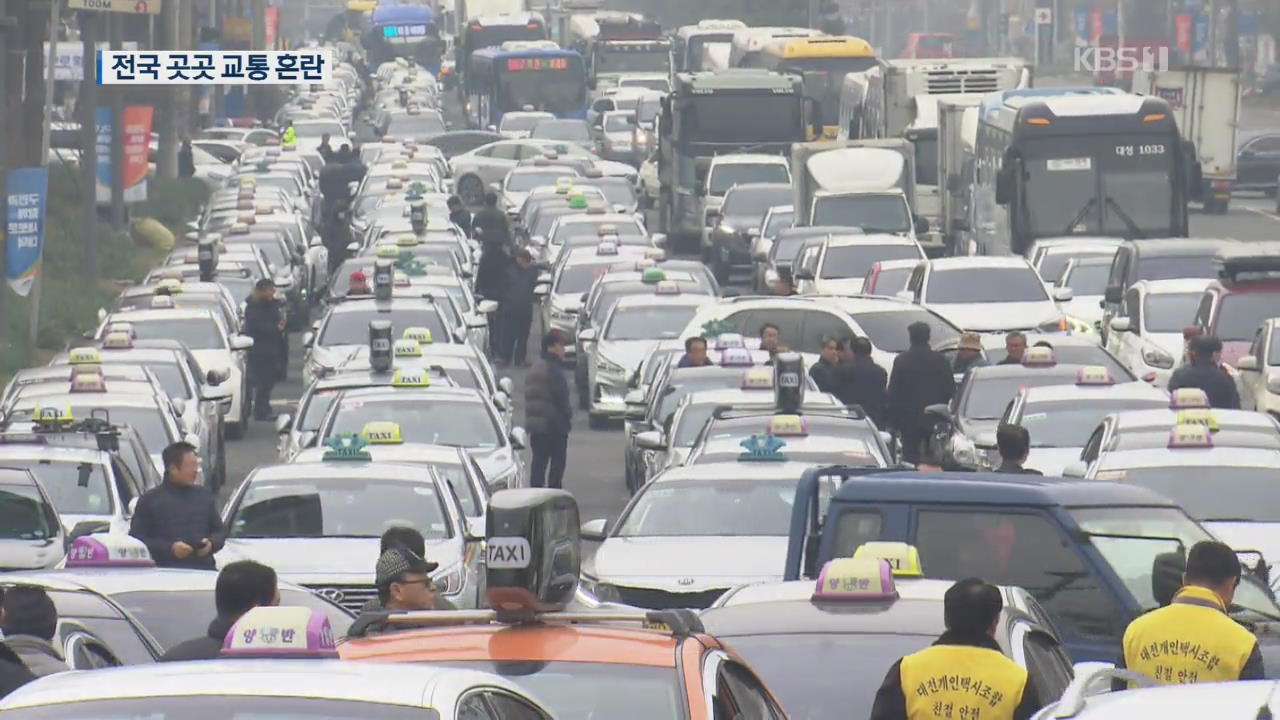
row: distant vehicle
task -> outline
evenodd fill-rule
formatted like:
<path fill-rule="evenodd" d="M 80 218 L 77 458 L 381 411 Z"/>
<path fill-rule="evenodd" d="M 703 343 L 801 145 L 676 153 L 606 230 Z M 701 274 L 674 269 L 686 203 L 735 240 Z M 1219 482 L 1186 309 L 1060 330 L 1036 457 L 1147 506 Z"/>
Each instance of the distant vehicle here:
<path fill-rule="evenodd" d="M 907 59 L 939 59 L 955 57 L 955 48 L 956 40 L 955 36 L 949 33 L 930 33 L 916 32 L 908 35 L 901 57 Z"/>

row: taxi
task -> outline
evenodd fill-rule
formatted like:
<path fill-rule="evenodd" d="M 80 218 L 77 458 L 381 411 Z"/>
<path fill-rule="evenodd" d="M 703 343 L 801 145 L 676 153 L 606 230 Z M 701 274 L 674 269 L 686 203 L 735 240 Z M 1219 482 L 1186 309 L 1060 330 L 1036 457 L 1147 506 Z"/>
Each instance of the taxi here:
<path fill-rule="evenodd" d="M 1030 433 L 1031 449 L 1025 465 L 1052 476 L 1061 475 L 1064 468 L 1077 460 L 1091 431 L 1103 417 L 1110 413 L 1120 411 L 1167 408 L 1170 399 L 1167 393 L 1144 382 L 1118 383 L 1104 366 L 1086 366 L 1078 370 L 1074 383 L 1022 388 L 1014 397 L 998 424 L 1020 425 Z"/>
<path fill-rule="evenodd" d="M 968 468 L 994 468 L 1000 464 L 995 437 L 1000 420 L 1017 394 L 1023 389 L 1055 385 L 1074 385 L 1088 367 L 1089 377 L 1096 373 L 1096 366 L 1060 364 L 1053 349 L 1034 346 L 1026 349 L 1021 364 L 983 366 L 971 368 L 957 388 L 950 404 L 928 406 L 924 412 L 936 420 L 934 435 L 929 441 L 938 445 L 942 457 L 950 464 Z M 1128 383 L 1136 380 L 1122 369 L 1108 369 L 1108 376 L 1119 382 Z"/>
<path fill-rule="evenodd" d="M 622 259 L 630 258 L 637 259 L 644 258 L 647 250 L 642 247 L 601 243 L 595 247 L 577 248 L 571 251 L 555 269 L 546 276 L 548 282 L 539 284 L 537 291 L 546 297 L 542 311 L 543 328 L 558 329 L 568 336 L 576 335 L 575 326 L 586 295 L 596 280 L 608 272 L 610 268 Z"/>
<path fill-rule="evenodd" d="M 786 537 L 796 479 L 811 465 L 787 460 L 779 439 L 762 433 L 734 461 L 672 468 L 661 473 L 639 489 L 614 522 L 600 517 L 582 524 L 580 538 L 601 543 L 593 557 L 584 563 L 579 588 L 583 604 L 614 603 L 652 609 L 707 607 L 727 589 L 739 584 L 780 580 L 787 546 Z"/>
<path fill-rule="evenodd" d="M 887 671 L 900 658 L 928 647 L 945 630 L 943 600 L 953 581 L 923 578 L 918 551 L 902 543 L 868 543 L 858 548 L 853 557 L 829 560 L 816 579 L 740 586 L 727 591 L 699 616 L 707 629 L 744 656 L 780 698 L 791 717 L 822 717 L 836 707 L 870 708 Z M 996 623 L 995 640 L 1004 654 L 1028 671 L 1028 680 L 1040 698 L 1059 698 L 1073 674 L 1072 665 L 1044 609 L 1028 591 L 1014 586 L 1000 586 L 1004 607 Z M 883 554 L 891 554 L 898 569 L 892 569 Z"/>
<path fill-rule="evenodd" d="M 855 407 L 845 411 L 808 413 L 798 416 L 795 423 L 772 412 L 726 410 L 715 413 L 703 428 L 684 462 L 688 466 L 737 460 L 762 431 L 783 441 L 779 451 L 791 461 L 818 464 L 864 465 L 870 467 L 887 467 L 895 461 L 887 433 L 880 431 L 866 415 Z"/>
<path fill-rule="evenodd" d="M 473 532 L 452 485 L 431 467 L 376 461 L 364 447 L 381 442 L 384 423 L 370 423 L 361 434 L 336 436 L 328 442 L 321 462 L 260 466 L 251 471 L 227 503 L 222 515 L 227 532 L 226 545 L 215 557 L 220 565 L 248 558 L 275 568 L 281 578 L 309 588 L 355 613 L 377 596 L 373 575 L 383 532 L 394 525 L 417 528 L 427 541 L 427 559 L 440 565 L 432 577 L 441 594 L 460 607 L 475 607 L 479 597 L 479 560 L 481 537 Z"/>
<path fill-rule="evenodd" d="M 492 365 L 482 347 L 470 344 L 436 344 L 418 328 L 405 328 L 401 333 L 401 339 L 418 339 L 421 354 L 408 356 L 402 354 L 394 359 L 397 366 L 426 368 L 433 374 L 444 374 L 457 386 L 477 389 L 490 395 L 498 407 L 504 411 L 509 425 L 512 417 L 511 407 L 515 391 L 513 381 L 508 377 L 497 377 Z M 338 372 L 368 372 L 371 368 L 368 346 L 355 350 L 337 369 Z"/>
<path fill-rule="evenodd" d="M 1161 685 L 1137 672 L 1100 666 L 1087 673 L 1078 674 L 1061 697 L 1045 706 L 1036 718 L 1074 718 L 1078 720 L 1120 720 L 1136 717 L 1158 717 L 1170 720 L 1198 720 L 1203 717 L 1206 708 L 1212 708 L 1214 713 L 1232 717 L 1270 715 L 1276 689 L 1275 680 Z M 1129 689 L 1117 692 L 1112 689 L 1113 680 L 1130 683 Z"/>
<path fill-rule="evenodd" d="M 238 332 L 240 328 L 240 318 L 239 305 L 242 298 L 236 298 L 226 286 L 213 282 L 187 281 L 172 279 L 127 287 L 110 304 L 110 312 L 121 312 L 131 310 L 156 309 L 157 303 L 162 305 L 166 302 L 158 299 L 168 296 L 176 307 L 206 308 L 221 313 L 227 325 Z M 100 317 L 108 312 L 105 308 L 100 311 Z"/>
<path fill-rule="evenodd" d="M 363 299 L 351 299 L 330 308 L 312 331 L 303 334 L 302 343 L 307 349 L 303 372 L 303 383 L 308 385 L 317 378 L 327 376 L 357 351 L 369 344 L 368 327 L 370 322 L 378 320 L 390 321 L 398 334 L 406 328 L 425 328 L 430 332 L 433 342 L 442 344 L 455 342 L 440 310 L 432 298 L 412 297 L 392 297 L 388 294 L 385 300 L 373 298 Z"/>
<path fill-rule="evenodd" d="M 577 335 L 578 346 L 584 350 L 590 401 L 589 418 L 591 428 L 604 428 L 610 420 L 622 418 L 626 411 L 625 401 L 629 379 L 657 341 L 674 337 L 699 307 L 714 301 L 714 297 L 698 294 L 684 295 L 676 282 L 666 280 L 656 283 L 652 295 L 633 295 L 620 298 L 598 328 L 585 329 Z"/>
<path fill-rule="evenodd" d="M 544 239 L 536 235 L 530 237 L 530 242 L 545 262 L 555 263 L 566 247 L 598 244 L 601 237 L 616 237 L 619 244 L 635 244 L 659 246 L 651 237 L 640 218 L 629 214 L 612 213 L 605 206 L 589 206 L 584 213 L 562 215 L 554 220 Z"/>
<path fill-rule="evenodd" d="M 1154 280 L 1139 280 L 1128 287 L 1122 295 L 1115 293 L 1106 307 L 1102 335 L 1104 346 L 1134 373 L 1160 387 L 1165 387 L 1175 368 L 1181 364 L 1185 351 L 1184 329 L 1191 325 L 1209 279 L 1202 277 L 1185 277 L 1176 279 Z"/>
<path fill-rule="evenodd" d="M 585 718 L 610 707 L 609 715 L 626 720 L 662 718 L 705 720 L 742 716 L 784 718 L 785 712 L 751 668 L 732 650 L 704 631 L 696 616 L 684 610 L 646 612 L 626 609 L 563 612 L 573 601 L 579 576 L 580 550 L 576 537 L 577 504 L 568 492 L 544 489 L 502 491 L 494 496 L 487 523 L 487 604 L 500 610 L 387 613 L 380 620 L 396 631 L 362 636 L 356 626 L 337 650 L 344 660 L 435 665 L 490 671 L 510 678 L 548 703 L 547 707 L 556 718 Z"/>
<path fill-rule="evenodd" d="M 1169 409 L 1123 411 L 1105 416 L 1094 429 L 1080 454 L 1080 461 L 1064 467 L 1064 476 L 1083 477 L 1090 466 L 1106 453 L 1138 449 L 1161 449 L 1165 447 L 1170 429 L 1175 425 L 1191 423 L 1207 424 L 1212 431 L 1215 446 L 1280 450 L 1280 420 L 1268 414 L 1249 411 L 1209 408 L 1207 397 L 1198 389 L 1183 388 L 1175 391 Z M 1188 396 L 1195 399 L 1190 405 L 1184 401 Z"/>
<path fill-rule="evenodd" d="M 58 516 L 51 496 L 29 471 L 0 467 L 0 498 L 4 499 L 0 538 L 0 569 L 11 570 L 50 568 L 61 562 L 66 555 L 65 530 Z"/>
<path fill-rule="evenodd" d="M 1109 481 L 1142 486 L 1172 498 L 1211 532 L 1239 551 L 1259 551 L 1268 562 L 1280 561 L 1280 513 L 1273 510 L 1275 468 L 1280 467 L 1280 449 L 1247 448 L 1230 445 L 1216 446 L 1216 435 L 1208 424 L 1185 422 L 1168 428 L 1166 448 L 1147 448 L 1103 452 L 1085 474 L 1085 479 Z"/>

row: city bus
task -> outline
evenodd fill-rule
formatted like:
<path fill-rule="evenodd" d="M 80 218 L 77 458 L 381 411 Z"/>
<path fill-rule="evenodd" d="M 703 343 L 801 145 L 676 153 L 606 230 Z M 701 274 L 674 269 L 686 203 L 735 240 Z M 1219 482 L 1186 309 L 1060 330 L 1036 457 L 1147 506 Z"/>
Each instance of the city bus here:
<path fill-rule="evenodd" d="M 765 66 L 763 55 L 765 47 L 773 41 L 786 38 L 804 38 L 822 36 L 821 30 L 801 27 L 748 27 L 734 32 L 730 51 L 729 66 L 736 68 L 754 68 L 759 69 Z"/>
<path fill-rule="evenodd" d="M 471 17 L 461 27 L 461 33 L 455 48 L 455 68 L 463 77 L 458 89 L 464 102 L 471 92 L 467 75 L 472 53 L 482 48 L 497 47 L 508 41 L 534 41 L 547 39 L 547 29 L 541 16 L 531 12 L 518 12 L 493 15 L 479 15 Z"/>
<path fill-rule="evenodd" d="M 380 4 L 374 8 L 370 15 L 364 41 L 369 67 L 374 68 L 397 57 L 408 57 L 437 75 L 440 70 L 442 45 L 434 11 L 426 5 L 396 5 Z"/>
<path fill-rule="evenodd" d="M 468 122 L 474 127 L 484 128 L 498 125 L 503 114 L 510 111 L 533 110 L 549 112 L 560 118 L 585 118 L 587 106 L 587 75 L 582 56 L 574 50 L 561 49 L 552 41 L 514 41 L 495 47 L 483 48 L 473 53 L 468 71 L 470 92 L 466 105 Z"/>
<path fill-rule="evenodd" d="M 1077 236 L 1133 238 L 1184 237 L 1188 235 L 1186 158 L 1173 114 L 1164 99 L 1096 89 L 1059 89 L 1058 94 L 1044 89 L 1007 91 L 982 102 L 975 154 L 977 169 L 974 193 L 977 251 L 987 255 L 1024 254 L 1037 239 Z"/>
<path fill-rule="evenodd" d="M 734 33 L 747 27 L 745 23 L 740 20 L 703 19 L 696 24 L 680 27 L 675 34 L 672 53 L 673 61 L 673 72 L 695 72 L 720 69 L 716 67 L 709 67 L 708 58 L 713 58 L 718 54 L 722 56 L 726 63 L 730 55 Z M 721 52 L 715 51 L 718 45 Z"/>
<path fill-rule="evenodd" d="M 765 68 L 777 72 L 800 75 L 803 79 L 805 95 L 819 102 L 824 137 L 835 138 L 840 129 L 841 93 L 845 76 L 850 73 L 859 73 L 877 66 L 879 61 L 872 46 L 864 39 L 848 36 L 820 36 L 805 38 L 790 38 L 775 40 L 765 46 L 761 58 Z"/>

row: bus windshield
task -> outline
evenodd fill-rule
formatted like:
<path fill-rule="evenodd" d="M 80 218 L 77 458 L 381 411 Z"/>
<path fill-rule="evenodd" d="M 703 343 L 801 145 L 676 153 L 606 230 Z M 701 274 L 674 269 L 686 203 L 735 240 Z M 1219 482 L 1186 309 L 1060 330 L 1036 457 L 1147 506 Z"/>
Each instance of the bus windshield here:
<path fill-rule="evenodd" d="M 508 60 L 507 67 L 498 69 L 498 105 L 502 108 L 501 112 L 518 110 L 529 107 L 562 116 L 582 111 L 586 101 L 586 84 L 585 71 L 577 58 L 563 63 L 547 63 L 548 68 L 531 70 L 518 59 Z"/>
<path fill-rule="evenodd" d="M 820 79 L 820 87 L 805 87 L 806 94 L 820 101 L 822 121 L 825 126 L 838 125 L 841 93 L 845 74 L 865 71 L 876 66 L 877 59 L 873 56 L 860 57 L 798 58 L 780 60 L 778 68 L 780 72 L 800 74 L 810 73 L 809 78 Z"/>
<path fill-rule="evenodd" d="M 1036 139 L 1026 143 L 1023 152 L 1026 181 L 1027 206 L 1032 235 L 1041 237 L 1079 234 L 1110 235 L 1129 237 L 1161 237 L 1174 234 L 1175 148 L 1161 135 L 1078 136 L 1067 143 L 1063 137 Z"/>
<path fill-rule="evenodd" d="M 631 45 L 613 46 L 607 43 L 601 43 L 596 49 L 594 70 L 599 74 L 635 72 L 668 72 L 670 63 L 670 50 L 668 46 L 660 44 Z"/>

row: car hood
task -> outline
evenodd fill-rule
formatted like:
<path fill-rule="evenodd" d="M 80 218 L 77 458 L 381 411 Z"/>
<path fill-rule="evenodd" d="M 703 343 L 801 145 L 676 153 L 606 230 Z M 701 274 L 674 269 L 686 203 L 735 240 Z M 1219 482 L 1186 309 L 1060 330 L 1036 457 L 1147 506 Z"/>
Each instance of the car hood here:
<path fill-rule="evenodd" d="M 597 345 L 597 352 L 602 356 L 630 371 L 635 370 L 644 358 L 650 355 L 658 343 L 658 340 L 632 340 L 620 341 L 604 340 Z"/>
<path fill-rule="evenodd" d="M 610 538 L 601 545 L 593 560 L 595 577 L 602 582 L 618 585 L 667 589 L 680 592 L 696 592 L 702 590 L 731 587 L 741 584 L 780 580 L 785 561 L 787 537 L 700 537 L 676 536 L 672 537 Z"/>
<path fill-rule="evenodd" d="M 862 293 L 864 284 L 863 278 L 841 278 L 837 279 L 817 279 L 813 281 L 813 286 L 816 293 L 824 295 L 857 295 Z"/>
<path fill-rule="evenodd" d="M 1067 465 L 1080 461 L 1080 455 L 1082 447 L 1067 448 L 1057 447 L 1046 447 L 1042 448 L 1031 448 L 1028 458 L 1024 464 L 1026 468 L 1038 470 L 1047 476 L 1060 476 Z"/>
<path fill-rule="evenodd" d="M 349 575 L 359 582 L 373 583 L 374 568 L 379 554 L 380 538 L 330 538 L 234 538 L 226 540 L 224 548 L 214 557 L 220 567 L 237 560 L 250 559 L 274 568 L 282 574 L 306 574 L 330 576 Z M 447 565 L 456 559 L 455 540 L 428 540 L 426 545 L 428 560 Z M 411 524 L 407 518 L 395 524 Z M 395 515 L 393 510 L 388 520 Z"/>
<path fill-rule="evenodd" d="M 3 539 L 0 543 L 0 570 L 27 570 L 52 568 L 64 559 L 65 553 L 62 543 L 57 540 L 37 540 Z"/>
<path fill-rule="evenodd" d="M 1032 302 L 930 304 L 929 308 L 937 312 L 963 330 L 982 332 L 991 332 L 1018 329 L 1031 329 L 1058 319 L 1062 314 L 1051 301 L 1036 301 Z"/>

